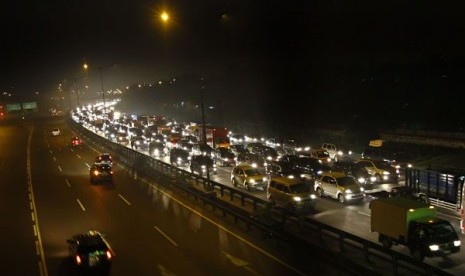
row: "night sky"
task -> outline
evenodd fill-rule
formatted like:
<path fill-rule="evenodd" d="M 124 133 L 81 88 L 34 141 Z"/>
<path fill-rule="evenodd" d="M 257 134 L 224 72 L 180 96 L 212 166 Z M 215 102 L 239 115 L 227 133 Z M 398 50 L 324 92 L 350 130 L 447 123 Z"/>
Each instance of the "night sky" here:
<path fill-rule="evenodd" d="M 218 94 L 231 93 L 238 97 L 259 101 L 261 117 L 288 125 L 287 120 L 277 120 L 284 116 L 313 124 L 326 121 L 334 125 L 338 122 L 358 127 L 379 122 L 387 125 L 422 128 L 448 128 L 458 130 L 465 122 L 460 111 L 464 82 L 465 21 L 462 10 L 448 1 L 349 1 L 201 0 L 148 1 L 144 0 L 45 0 L 41 1 L 2 1 L 0 8 L 2 47 L 0 74 L 0 89 L 27 98 L 37 92 L 44 94 L 53 93 L 61 81 L 86 77 L 91 90 L 99 90 L 98 67 L 104 67 L 105 86 L 111 88 L 138 82 L 152 82 L 178 75 L 197 73 L 209 79 L 222 79 L 226 89 L 209 92 Z M 172 18 L 168 24 L 162 24 L 158 17 L 164 6 Z M 91 69 L 84 74 L 81 65 L 86 61 Z"/>

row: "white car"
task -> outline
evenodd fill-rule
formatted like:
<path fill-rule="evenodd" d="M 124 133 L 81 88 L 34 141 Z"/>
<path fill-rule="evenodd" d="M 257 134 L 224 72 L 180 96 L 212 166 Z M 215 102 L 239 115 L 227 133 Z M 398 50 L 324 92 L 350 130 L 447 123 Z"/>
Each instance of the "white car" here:
<path fill-rule="evenodd" d="M 321 148 L 326 150 L 329 154 L 330 158 L 336 161 L 337 161 L 338 150 L 337 149 L 336 145 L 329 143 L 323 143 L 321 147 Z"/>
<path fill-rule="evenodd" d="M 58 136 L 62 133 L 61 132 L 59 128 L 54 128 L 51 133 L 53 137 L 54 136 Z"/>

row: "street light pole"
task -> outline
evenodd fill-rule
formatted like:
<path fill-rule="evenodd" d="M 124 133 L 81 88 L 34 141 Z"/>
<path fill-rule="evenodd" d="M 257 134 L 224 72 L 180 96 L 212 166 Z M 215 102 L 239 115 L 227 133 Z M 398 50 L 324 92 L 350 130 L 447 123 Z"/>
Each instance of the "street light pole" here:
<path fill-rule="evenodd" d="M 103 109 L 104 119 L 106 115 L 106 108 L 105 93 L 103 83 L 103 67 L 98 67 L 100 73 L 101 87 L 102 93 L 103 105 Z"/>

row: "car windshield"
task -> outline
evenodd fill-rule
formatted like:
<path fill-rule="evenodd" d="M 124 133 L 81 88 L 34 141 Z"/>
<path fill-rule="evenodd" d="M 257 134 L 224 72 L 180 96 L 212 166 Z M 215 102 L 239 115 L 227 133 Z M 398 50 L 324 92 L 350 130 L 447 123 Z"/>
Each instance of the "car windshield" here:
<path fill-rule="evenodd" d="M 445 240 L 451 239 L 452 238 L 456 238 L 456 233 L 455 231 L 450 224 L 450 223 L 443 221 L 439 221 L 438 223 L 430 224 L 428 228 L 427 229 L 427 234 L 429 234 L 430 238 L 434 239 L 433 242 L 442 242 Z"/>
<path fill-rule="evenodd" d="M 246 169 L 245 172 L 246 175 L 249 176 L 254 176 L 261 175 L 260 171 L 256 169 Z"/>
<path fill-rule="evenodd" d="M 337 178 L 337 181 L 339 186 L 344 186 L 357 185 L 357 183 L 352 177 L 344 176 L 346 177 L 341 177 Z"/>
<path fill-rule="evenodd" d="M 373 162 L 377 168 L 385 170 L 388 170 L 392 168 L 389 162 L 387 161 L 373 161 Z"/>
<path fill-rule="evenodd" d="M 310 189 L 309 185 L 303 182 L 299 182 L 301 183 L 291 185 L 289 186 L 290 188 L 291 193 L 294 194 L 309 192 L 310 190 Z"/>
<path fill-rule="evenodd" d="M 320 158 L 324 158 L 329 157 L 329 153 L 326 151 L 317 151 L 316 154 L 317 157 Z"/>

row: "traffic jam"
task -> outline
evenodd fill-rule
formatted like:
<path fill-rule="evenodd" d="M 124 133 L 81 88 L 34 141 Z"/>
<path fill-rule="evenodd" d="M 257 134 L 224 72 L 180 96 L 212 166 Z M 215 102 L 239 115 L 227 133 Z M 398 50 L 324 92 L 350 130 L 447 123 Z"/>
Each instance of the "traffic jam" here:
<path fill-rule="evenodd" d="M 225 126 L 214 126 L 195 123 L 180 123 L 162 116 L 140 116 L 123 114 L 114 110 L 115 102 L 104 109 L 102 105 L 83 107 L 72 112 L 72 118 L 84 127 L 107 139 L 192 173 L 235 188 L 270 202 L 271 206 L 276 206 L 297 214 L 309 214 L 315 210 L 315 198 L 322 198 L 333 201 L 338 204 L 354 204 L 369 202 L 368 206 L 371 211 L 371 232 L 378 232 L 378 240 L 384 247 L 389 248 L 394 244 L 401 244 L 410 249 L 412 256 L 421 261 L 426 257 L 441 256 L 459 252 L 461 243 L 455 230 L 449 221 L 440 219 L 427 194 L 400 184 L 406 180 L 402 172 L 413 166 L 408 163 L 403 163 L 393 159 L 379 158 L 381 154 L 378 147 L 372 147 L 361 154 L 356 154 L 350 151 L 344 152 L 331 143 L 324 143 L 316 147 L 298 143 L 294 139 L 268 138 L 254 138 L 244 134 L 231 132 Z M 91 182 L 112 180 L 111 164 L 107 178 L 100 177 L 104 172 L 91 167 Z M 398 225 L 398 231 L 392 231 L 392 225 Z M 389 220 L 383 219 L 386 215 L 393 213 Z M 108 108 L 108 114 L 103 113 Z M 382 154 L 385 158 L 390 155 Z"/>

